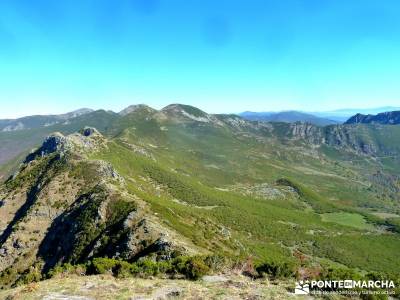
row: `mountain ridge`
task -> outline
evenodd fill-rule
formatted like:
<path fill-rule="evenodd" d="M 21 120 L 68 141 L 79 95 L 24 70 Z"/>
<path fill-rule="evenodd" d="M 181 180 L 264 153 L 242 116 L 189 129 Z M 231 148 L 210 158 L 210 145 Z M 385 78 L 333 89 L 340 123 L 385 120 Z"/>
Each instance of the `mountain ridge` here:
<path fill-rule="evenodd" d="M 286 138 L 293 135 L 291 131 L 299 129 L 298 133 L 303 135 L 303 137 L 311 138 L 315 141 L 320 140 L 317 145 L 325 144 L 326 140 L 339 145 L 343 145 L 342 141 L 347 139 L 344 132 L 351 132 L 351 138 L 359 139 L 353 135 L 360 130 L 351 130 L 346 127 L 352 124 L 338 125 L 330 125 L 311 131 L 315 134 L 313 137 L 309 134 L 301 133 L 300 125 L 279 125 L 279 123 L 272 123 L 256 121 L 247 121 L 239 116 L 219 114 L 208 114 L 194 107 L 183 105 L 175 104 L 166 107 L 160 110 L 156 110 L 144 105 L 132 106 L 121 114 L 102 110 L 93 111 L 70 119 L 64 122 L 44 127 L 31 129 L 25 129 L 7 132 L 0 132 L 0 177 L 13 171 L 17 163 L 17 158 L 27 154 L 29 150 L 38 145 L 43 138 L 52 132 L 57 131 L 67 134 L 72 133 L 85 126 L 90 126 L 98 128 L 100 132 L 112 136 L 117 134 L 132 122 L 135 123 L 146 122 L 146 119 L 153 120 L 154 124 L 163 120 L 173 121 L 177 124 L 182 123 L 189 124 L 193 123 L 213 125 L 220 127 L 229 126 L 231 130 L 248 131 L 252 131 L 258 135 L 260 134 L 260 130 L 272 135 L 277 135 L 278 138 Z M 347 144 L 351 148 L 356 148 L 361 149 L 365 146 L 357 146 L 358 142 L 354 141 Z M 364 139 L 363 143 L 368 145 L 374 142 L 375 137 L 368 141 Z M 368 131 L 368 135 L 372 135 L 372 131 L 368 129 L 362 129 Z M 391 150 L 386 151 L 382 151 L 389 154 Z M 338 137 L 333 139 L 334 134 Z"/>
<path fill-rule="evenodd" d="M 388 112 L 385 112 L 374 115 L 368 114 L 369 115 L 360 114 L 360 113 L 353 116 L 346 121 L 345 124 L 372 124 L 395 125 L 400 124 L 400 111 L 392 111 Z"/>
<path fill-rule="evenodd" d="M 62 122 L 66 122 L 70 119 L 93 112 L 92 109 L 85 108 L 81 108 L 67 113 L 55 115 L 35 115 L 23 117 L 15 119 L 0 119 L 0 131 L 6 132 L 9 131 L 13 131 L 25 129 L 31 129 L 41 127 L 45 127 L 57 124 Z"/>

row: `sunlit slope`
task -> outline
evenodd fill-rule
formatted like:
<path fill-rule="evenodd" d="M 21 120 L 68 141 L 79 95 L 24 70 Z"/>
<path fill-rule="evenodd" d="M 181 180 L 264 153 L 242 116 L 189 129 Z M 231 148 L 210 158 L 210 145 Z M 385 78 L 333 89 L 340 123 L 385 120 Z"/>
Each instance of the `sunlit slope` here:
<path fill-rule="evenodd" d="M 129 183 L 129 189 L 150 203 L 154 211 L 161 215 L 167 224 L 189 238 L 195 243 L 214 252 L 223 252 L 233 255 L 255 255 L 259 260 L 271 259 L 294 260 L 292 253 L 298 250 L 314 257 L 314 261 L 335 262 L 363 269 L 395 272 L 399 267 L 394 261 L 396 250 L 400 242 L 398 235 L 394 233 L 396 221 L 375 217 L 374 212 L 398 212 L 398 202 L 388 196 L 377 198 L 381 191 L 373 189 L 377 183 L 370 178 L 380 165 L 358 154 L 358 162 L 345 159 L 341 161 L 322 147 L 316 147 L 297 139 L 280 139 L 272 134 L 275 129 L 261 128 L 259 135 L 256 128 L 246 128 L 246 124 L 233 130 L 236 125 L 224 118 L 217 118 L 208 122 L 191 121 L 179 116 L 174 119 L 151 115 L 140 119 L 131 116 L 111 143 L 108 150 L 98 156 L 112 163 Z M 354 215 L 355 219 L 369 225 L 364 227 L 356 223 L 355 227 L 325 216 L 329 213 L 342 213 Z M 355 157 L 355 153 L 350 151 L 346 156 Z M 365 256 L 377 258 L 365 261 Z"/>

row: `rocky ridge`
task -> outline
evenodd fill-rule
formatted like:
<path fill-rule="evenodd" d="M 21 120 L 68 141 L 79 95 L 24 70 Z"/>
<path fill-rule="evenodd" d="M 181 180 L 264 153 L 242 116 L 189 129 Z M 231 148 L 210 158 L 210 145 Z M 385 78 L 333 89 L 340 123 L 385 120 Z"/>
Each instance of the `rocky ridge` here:
<path fill-rule="evenodd" d="M 79 132 L 66 136 L 59 133 L 55 133 L 47 137 L 39 148 L 28 155 L 17 174 L 9 179 L 0 189 L 0 273 L 12 273 L 5 282 L 0 279 L 0 283 L 4 286 L 11 285 L 33 270 L 44 272 L 61 263 L 79 263 L 98 256 L 136 260 L 144 256 L 152 256 L 158 259 L 167 259 L 174 252 L 193 253 L 197 251 L 171 230 L 162 225 L 140 198 L 127 192 L 124 180 L 108 162 L 89 158 L 91 154 L 107 146 L 107 140 L 94 128 L 87 127 Z"/>

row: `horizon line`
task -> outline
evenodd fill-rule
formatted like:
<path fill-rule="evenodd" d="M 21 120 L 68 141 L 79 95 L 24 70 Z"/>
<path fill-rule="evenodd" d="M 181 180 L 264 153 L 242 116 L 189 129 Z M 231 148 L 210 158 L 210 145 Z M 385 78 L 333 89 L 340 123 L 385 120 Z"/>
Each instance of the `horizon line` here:
<path fill-rule="evenodd" d="M 172 103 L 162 107 L 163 108 L 155 108 L 145 103 L 135 103 L 131 104 L 120 110 L 102 108 L 80 107 L 79 108 L 58 113 L 57 112 L 41 113 L 36 113 L 29 115 L 22 115 L 14 117 L 4 117 L 0 116 L 0 120 L 17 120 L 22 118 L 38 116 L 57 116 L 65 114 L 73 113 L 82 110 L 91 110 L 92 112 L 99 111 L 110 111 L 114 113 L 118 114 L 124 110 L 132 106 L 140 105 L 144 105 L 153 109 L 160 111 L 167 107 L 171 105 L 184 105 L 194 107 L 203 111 L 208 114 L 232 114 L 239 115 L 243 113 L 272 113 L 295 112 L 306 113 L 310 114 L 321 113 L 325 114 L 330 113 L 338 113 L 346 111 L 364 111 L 373 110 L 392 109 L 387 111 L 400 110 L 400 107 L 389 105 L 359 108 L 353 107 L 349 107 L 339 108 L 331 110 L 311 110 L 293 109 L 271 110 L 245 110 L 238 112 L 223 112 L 217 113 L 213 112 L 209 113 L 209 112 L 196 106 L 190 104 L 180 103 Z"/>

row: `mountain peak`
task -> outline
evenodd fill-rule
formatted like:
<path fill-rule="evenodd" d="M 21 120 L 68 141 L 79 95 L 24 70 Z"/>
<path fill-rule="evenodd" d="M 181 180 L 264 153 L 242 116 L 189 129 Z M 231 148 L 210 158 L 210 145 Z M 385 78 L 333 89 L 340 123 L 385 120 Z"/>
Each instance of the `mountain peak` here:
<path fill-rule="evenodd" d="M 93 109 L 87 108 L 81 108 L 64 114 L 58 115 L 61 118 L 68 119 L 76 117 L 90 113 L 94 111 Z"/>
<path fill-rule="evenodd" d="M 166 115 L 170 117 L 181 119 L 190 120 L 200 122 L 209 122 L 211 119 L 210 115 L 209 115 L 205 112 L 195 107 L 189 105 L 179 104 L 170 104 L 162 109 L 161 112 Z"/>
<path fill-rule="evenodd" d="M 131 113 L 141 111 L 139 112 L 155 113 L 156 111 L 156 110 L 147 105 L 143 104 L 134 104 L 136 105 L 131 105 L 127 107 L 119 112 L 119 115 L 123 116 L 127 115 Z"/>

